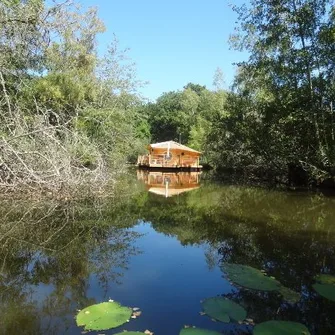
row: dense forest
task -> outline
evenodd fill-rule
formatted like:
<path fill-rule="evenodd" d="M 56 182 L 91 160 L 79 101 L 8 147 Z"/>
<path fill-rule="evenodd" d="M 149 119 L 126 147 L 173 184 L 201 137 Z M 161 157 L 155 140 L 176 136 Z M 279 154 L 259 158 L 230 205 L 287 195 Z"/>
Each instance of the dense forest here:
<path fill-rule="evenodd" d="M 163 93 L 155 102 L 147 102 L 138 92 L 143 83 L 137 78 L 134 64 L 127 56 L 127 50 L 120 50 L 117 39 L 112 41 L 105 56 L 97 52 L 97 35 L 104 33 L 104 25 L 100 20 L 96 9 L 83 10 L 71 1 L 48 3 L 42 0 L 3 0 L 0 5 L 0 185 L 7 190 L 76 190 L 79 186 L 100 191 L 121 173 L 126 162 L 134 162 L 137 155 L 143 152 L 147 143 L 174 139 L 204 152 L 202 161 L 212 167 L 218 175 L 228 171 L 289 183 L 311 185 L 332 184 L 335 173 L 335 126 L 333 102 L 335 98 L 335 8 L 333 0 L 251 0 L 248 5 L 232 8 L 238 15 L 238 24 L 232 32 L 230 43 L 232 48 L 249 51 L 249 61 L 235 64 L 237 71 L 233 86 L 228 90 L 224 88 L 222 71 L 218 68 L 213 77 L 213 91 L 197 83 L 188 83 L 182 90 Z"/>

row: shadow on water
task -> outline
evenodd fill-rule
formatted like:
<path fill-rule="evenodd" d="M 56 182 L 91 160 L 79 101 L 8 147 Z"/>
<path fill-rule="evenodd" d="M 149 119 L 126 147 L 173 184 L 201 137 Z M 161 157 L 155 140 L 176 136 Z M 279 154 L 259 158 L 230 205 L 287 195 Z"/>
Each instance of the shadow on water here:
<path fill-rule="evenodd" d="M 124 330 L 153 330 L 156 335 L 175 334 L 186 324 L 219 331 L 225 334 L 247 334 L 252 332 L 251 326 L 213 322 L 208 317 L 199 315 L 201 308 L 200 300 L 211 296 L 224 295 L 245 307 L 249 317 L 256 323 L 274 319 L 296 321 L 305 324 L 312 334 L 333 334 L 335 329 L 335 303 L 319 296 L 312 288 L 314 276 L 320 273 L 335 273 L 335 198 L 314 194 L 271 191 L 259 188 L 217 184 L 209 181 L 200 183 L 201 175 L 193 173 L 165 174 L 142 172 L 137 175 L 131 174 L 121 182 L 114 198 L 89 199 L 84 202 L 3 202 L 0 207 L 1 222 L 0 229 L 0 306 L 1 310 L 0 327 L 1 334 L 44 334 L 81 334 L 82 329 L 76 326 L 74 318 L 78 309 L 112 298 L 128 306 L 140 306 L 143 316 L 118 329 L 101 332 L 105 334 L 114 334 Z M 302 294 L 300 301 L 294 304 L 285 302 L 277 292 L 262 292 L 243 289 L 229 283 L 220 267 L 223 262 L 243 264 L 264 270 L 287 287 Z"/>

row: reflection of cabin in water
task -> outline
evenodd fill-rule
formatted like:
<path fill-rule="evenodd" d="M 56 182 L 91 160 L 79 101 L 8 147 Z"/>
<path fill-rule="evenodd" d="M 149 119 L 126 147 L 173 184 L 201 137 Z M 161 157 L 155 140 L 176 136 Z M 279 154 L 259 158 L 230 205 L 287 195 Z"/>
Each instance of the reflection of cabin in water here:
<path fill-rule="evenodd" d="M 186 146 L 173 141 L 168 141 L 164 142 L 157 143 L 148 145 L 149 154 L 138 157 L 137 165 L 140 167 L 153 168 L 158 168 L 201 169 L 202 167 L 199 163 L 200 156 L 200 152 Z"/>
<path fill-rule="evenodd" d="M 155 171 L 141 170 L 137 170 L 137 178 L 146 184 L 147 188 L 149 192 L 164 196 L 169 197 L 176 195 L 199 188 L 200 187 L 199 180 L 199 176 L 201 172 L 184 172 L 172 173 Z"/>

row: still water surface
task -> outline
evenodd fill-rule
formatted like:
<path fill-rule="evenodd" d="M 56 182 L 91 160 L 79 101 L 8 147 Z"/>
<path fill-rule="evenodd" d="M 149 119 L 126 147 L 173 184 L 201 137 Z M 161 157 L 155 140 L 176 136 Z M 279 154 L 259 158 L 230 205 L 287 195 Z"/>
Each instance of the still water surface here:
<path fill-rule="evenodd" d="M 257 323 L 272 319 L 297 321 L 306 325 L 312 334 L 335 334 L 335 303 L 320 296 L 313 290 L 314 276 L 320 273 L 335 273 L 335 198 L 313 193 L 276 191 L 253 187 L 226 185 L 204 180 L 204 176 L 196 174 L 149 174 L 141 172 L 129 176 L 120 182 L 116 197 L 109 199 L 90 199 L 84 202 L 3 202 L 0 207 L 2 222 L 0 226 L 0 305 L 1 309 L 0 334 L 81 334 L 83 329 L 76 326 L 74 317 L 78 310 L 95 303 L 113 299 L 126 306 L 139 307 L 143 315 L 116 329 L 91 334 L 114 334 L 123 330 L 152 331 L 157 335 L 175 335 L 187 324 L 214 330 L 227 334 L 252 334 L 252 326 L 214 322 L 209 317 L 200 315 L 202 299 L 224 295 L 244 306 L 250 319 Z M 243 264 L 264 270 L 287 287 L 302 294 L 297 304 L 287 304 L 277 292 L 261 292 L 242 289 L 228 282 L 219 266 L 224 262 Z"/>

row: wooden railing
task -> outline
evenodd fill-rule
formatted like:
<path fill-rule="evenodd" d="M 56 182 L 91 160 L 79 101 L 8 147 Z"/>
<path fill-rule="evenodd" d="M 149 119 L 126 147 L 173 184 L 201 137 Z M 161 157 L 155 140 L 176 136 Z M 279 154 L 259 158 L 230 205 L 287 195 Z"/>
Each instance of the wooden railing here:
<path fill-rule="evenodd" d="M 165 162 L 165 160 L 164 155 L 159 155 L 155 154 L 157 155 L 149 155 L 150 159 L 150 165 L 152 166 L 156 165 L 160 166 L 164 166 Z"/>
<path fill-rule="evenodd" d="M 164 155 L 141 155 L 143 156 L 139 156 L 138 159 L 137 163 L 138 165 L 151 166 L 158 165 L 163 166 L 165 162 L 165 160 Z"/>
<path fill-rule="evenodd" d="M 190 157 L 184 156 L 181 159 L 180 156 L 172 156 L 172 159 L 166 159 L 165 155 L 161 154 L 151 155 L 147 154 L 149 155 L 143 155 L 138 157 L 137 165 L 143 166 L 154 167 L 198 167 L 198 163 L 197 158 Z"/>

